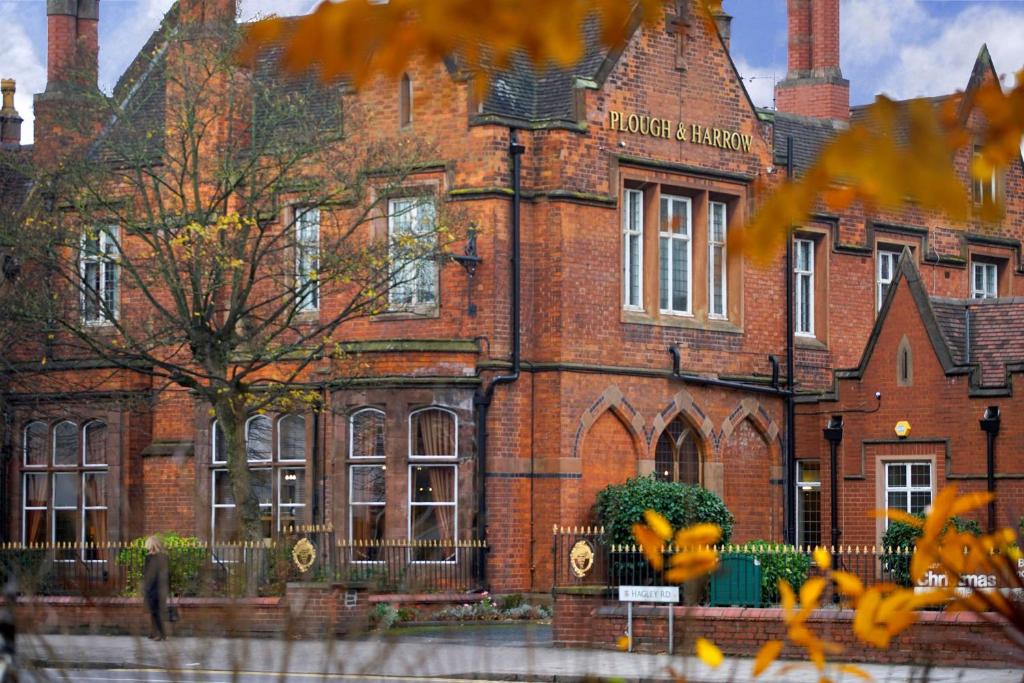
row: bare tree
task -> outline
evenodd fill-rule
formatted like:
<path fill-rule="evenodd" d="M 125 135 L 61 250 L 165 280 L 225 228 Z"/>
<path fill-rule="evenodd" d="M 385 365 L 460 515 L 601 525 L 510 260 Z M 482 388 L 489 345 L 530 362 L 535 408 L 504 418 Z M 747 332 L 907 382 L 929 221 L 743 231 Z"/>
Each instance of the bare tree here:
<path fill-rule="evenodd" d="M 347 321 L 429 300 L 442 251 L 453 236 L 429 193 L 389 202 L 431 152 L 409 136 L 372 141 L 357 104 L 338 86 L 319 86 L 312 77 L 286 79 L 277 72 L 273 50 L 248 69 L 234 60 L 240 33 L 233 22 L 166 23 L 109 97 L 93 96 L 87 106 L 101 114 L 94 119 L 69 110 L 59 125 L 70 130 L 79 121 L 100 121 L 93 130 L 80 130 L 90 141 L 80 160 L 66 159 L 38 180 L 51 198 L 23 222 L 18 258 L 31 265 L 47 294 L 45 311 L 32 313 L 37 323 L 52 329 L 49 353 L 65 358 L 96 357 L 188 389 L 215 416 L 225 449 L 232 490 L 245 538 L 260 537 L 259 510 L 247 467 L 245 424 L 253 411 L 315 406 L 320 393 L 308 377 L 313 362 L 340 359 L 339 329 Z M 371 229 L 390 209 L 392 230 Z"/>

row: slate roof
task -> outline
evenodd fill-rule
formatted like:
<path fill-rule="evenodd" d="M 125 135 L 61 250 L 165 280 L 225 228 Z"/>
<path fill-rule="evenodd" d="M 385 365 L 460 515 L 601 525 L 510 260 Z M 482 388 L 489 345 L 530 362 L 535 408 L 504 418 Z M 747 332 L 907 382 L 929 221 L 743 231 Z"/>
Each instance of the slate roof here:
<path fill-rule="evenodd" d="M 1005 297 L 1001 298 L 978 300 L 953 300 L 932 298 L 932 303 L 943 337 L 948 339 L 952 351 L 956 347 L 961 363 L 978 365 L 981 387 L 1001 387 L 1007 384 L 1006 365 L 1024 363 L 1024 297 Z M 947 314 L 939 316 L 939 307 Z"/>
<path fill-rule="evenodd" d="M 18 151 L 0 151 L 0 206 L 13 209 L 22 205 L 27 197 L 31 187 L 31 178 L 27 173 L 23 173 L 23 164 L 27 161 L 32 148 L 23 148 Z"/>
<path fill-rule="evenodd" d="M 773 152 L 775 164 L 785 166 L 787 159 L 787 138 L 792 135 L 794 171 L 799 174 L 810 168 L 816 160 L 821 148 L 839 132 L 847 128 L 846 122 L 800 116 L 783 112 L 761 110 L 773 124 Z"/>
<path fill-rule="evenodd" d="M 575 79 L 579 77 L 594 80 L 608 55 L 608 50 L 600 42 L 600 25 L 595 21 L 587 21 L 583 27 L 584 55 L 578 64 L 570 68 L 564 69 L 553 66 L 536 68 L 525 55 L 514 58 L 507 68 L 494 71 L 490 77 L 489 90 L 482 107 L 482 114 L 502 116 L 532 122 L 544 122 L 551 121 L 575 123 Z"/>

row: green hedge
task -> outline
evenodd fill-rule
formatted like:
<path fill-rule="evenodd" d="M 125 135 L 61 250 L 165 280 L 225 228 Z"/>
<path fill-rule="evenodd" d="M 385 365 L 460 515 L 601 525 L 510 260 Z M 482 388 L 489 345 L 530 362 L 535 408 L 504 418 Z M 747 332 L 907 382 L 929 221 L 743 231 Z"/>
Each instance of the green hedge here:
<path fill-rule="evenodd" d="M 697 523 L 714 523 L 722 528 L 722 543 L 728 542 L 732 534 L 734 518 L 718 495 L 699 486 L 662 481 L 650 475 L 630 479 L 622 484 L 608 486 L 598 493 L 596 503 L 597 518 L 606 531 L 608 541 L 615 544 L 633 543 L 632 525 L 641 521 L 645 510 L 652 509 L 663 515 L 675 528 L 687 527 Z"/>
<path fill-rule="evenodd" d="M 172 533 L 158 534 L 161 539 L 168 556 L 170 593 L 177 596 L 194 596 L 199 594 L 201 574 L 210 561 L 209 552 L 196 537 L 186 537 Z M 143 577 L 143 570 L 146 553 L 145 544 L 146 537 L 141 537 L 132 541 L 129 546 L 120 551 L 116 560 L 117 564 L 126 567 L 125 592 L 129 595 L 138 595 L 140 590 Z"/>
<path fill-rule="evenodd" d="M 797 592 L 807 578 L 811 563 L 810 555 L 797 551 L 794 546 L 779 544 L 764 540 L 754 540 L 745 545 L 750 547 L 754 552 L 744 553 L 755 557 L 760 564 L 762 577 L 761 584 L 761 600 L 764 605 L 777 604 L 780 600 L 778 585 L 779 579 L 785 579 Z"/>
<path fill-rule="evenodd" d="M 923 532 L 920 528 L 898 521 L 891 521 L 882 538 L 883 549 L 905 549 L 909 552 L 882 553 L 881 564 L 883 571 L 889 572 L 891 581 L 903 586 L 911 586 L 909 569 L 911 556 L 917 540 Z M 976 535 L 980 535 L 982 531 L 980 525 L 975 521 L 952 516 L 950 521 L 959 532 L 966 532 Z M 923 520 L 924 514 L 917 514 L 916 516 Z"/>

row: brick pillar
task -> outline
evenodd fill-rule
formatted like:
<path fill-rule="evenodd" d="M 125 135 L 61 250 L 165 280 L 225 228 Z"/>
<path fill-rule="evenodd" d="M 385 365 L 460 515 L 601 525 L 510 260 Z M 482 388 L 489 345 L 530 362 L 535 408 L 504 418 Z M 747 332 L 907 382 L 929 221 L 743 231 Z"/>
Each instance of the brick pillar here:
<path fill-rule="evenodd" d="M 237 15 L 236 0 L 179 0 L 179 10 L 182 23 L 204 23 L 224 21 L 234 21 Z"/>

